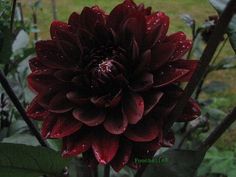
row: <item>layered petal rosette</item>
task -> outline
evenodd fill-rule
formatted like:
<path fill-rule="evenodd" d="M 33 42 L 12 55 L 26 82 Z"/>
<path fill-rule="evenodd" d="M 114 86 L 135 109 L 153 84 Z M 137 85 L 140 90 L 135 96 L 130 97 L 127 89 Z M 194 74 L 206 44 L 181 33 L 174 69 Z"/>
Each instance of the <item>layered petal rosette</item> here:
<path fill-rule="evenodd" d="M 163 12 L 152 12 L 150 8 L 145 8 L 143 4 L 137 5 L 131 0 L 126 0 L 121 4 L 117 5 L 108 15 L 97 6 L 91 8 L 85 7 L 80 14 L 73 12 L 69 18 L 68 23 L 57 21 L 51 23 L 51 40 L 36 42 L 36 57 L 31 59 L 29 63 L 32 72 L 28 77 L 29 86 L 37 95 L 29 106 L 27 112 L 32 119 L 43 121 L 41 132 L 43 137 L 63 139 L 62 155 L 66 157 L 75 156 L 82 153 L 85 160 L 91 164 L 110 164 L 117 172 L 126 165 L 137 169 L 140 164 L 135 164 L 134 159 L 152 157 L 157 150 L 161 147 L 174 145 L 174 136 L 172 132 L 163 133 L 169 115 L 183 91 L 178 87 L 179 83 L 189 81 L 197 65 L 198 61 L 182 59 L 191 46 L 191 41 L 187 39 L 185 34 L 181 32 L 168 35 L 169 19 Z M 194 100 L 190 99 L 182 115 L 177 121 L 188 121 L 192 120 L 200 115 L 200 108 Z"/>

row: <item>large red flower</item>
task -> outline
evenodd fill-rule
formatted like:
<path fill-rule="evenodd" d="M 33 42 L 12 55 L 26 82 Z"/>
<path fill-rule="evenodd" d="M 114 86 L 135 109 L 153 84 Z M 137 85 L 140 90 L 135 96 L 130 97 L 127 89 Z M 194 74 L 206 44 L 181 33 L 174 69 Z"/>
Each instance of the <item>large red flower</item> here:
<path fill-rule="evenodd" d="M 191 46 L 191 41 L 187 40 L 185 34 L 181 32 L 168 35 L 169 19 L 163 12 L 151 12 L 151 8 L 146 8 L 142 5 L 137 5 L 131 0 L 126 0 L 121 4 L 115 7 L 108 16 L 97 6 L 91 8 L 85 7 L 80 14 L 72 13 L 67 23 L 54 21 L 51 26 L 51 40 L 36 42 L 36 49 L 37 56 L 29 61 L 32 72 L 28 77 L 29 87 L 38 94 L 29 106 L 27 111 L 29 116 L 34 119 L 43 121 L 42 128 L 42 135 L 46 138 L 63 138 L 62 156 L 66 157 L 74 156 L 82 153 L 84 158 L 90 163 L 98 162 L 102 164 L 110 164 L 117 172 L 126 165 L 136 168 L 140 166 L 134 163 L 134 158 L 143 158 L 152 157 L 159 148 L 165 146 L 171 146 L 174 142 L 174 135 L 170 132 L 164 135 L 164 126 L 170 113 L 175 105 L 182 91 L 177 84 L 181 82 L 188 82 L 197 65 L 197 61 L 182 59 Z M 200 110 L 198 105 L 194 100 L 190 99 L 182 115 L 178 121 L 189 121 L 200 115 Z"/>

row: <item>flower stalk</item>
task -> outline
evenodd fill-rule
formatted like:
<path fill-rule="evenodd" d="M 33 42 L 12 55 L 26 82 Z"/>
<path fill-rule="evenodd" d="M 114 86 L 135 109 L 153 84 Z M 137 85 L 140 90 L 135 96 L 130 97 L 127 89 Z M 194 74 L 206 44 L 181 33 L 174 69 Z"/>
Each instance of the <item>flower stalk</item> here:
<path fill-rule="evenodd" d="M 32 122 L 28 117 L 24 109 L 19 101 L 19 100 L 12 89 L 4 75 L 2 71 L 0 71 L 0 82 L 2 86 L 8 95 L 12 102 L 15 106 L 18 111 L 22 117 L 24 121 L 25 121 L 33 135 L 34 135 L 42 146 L 47 147 L 49 147 L 48 146 L 41 136 L 37 129 Z"/>
<path fill-rule="evenodd" d="M 221 125 L 218 125 L 208 137 L 198 148 L 200 150 L 204 149 L 207 150 L 218 140 L 227 129 L 231 126 L 234 121 L 235 123 L 236 117 L 236 106 L 231 113 L 227 115 L 225 119 L 219 124 Z"/>

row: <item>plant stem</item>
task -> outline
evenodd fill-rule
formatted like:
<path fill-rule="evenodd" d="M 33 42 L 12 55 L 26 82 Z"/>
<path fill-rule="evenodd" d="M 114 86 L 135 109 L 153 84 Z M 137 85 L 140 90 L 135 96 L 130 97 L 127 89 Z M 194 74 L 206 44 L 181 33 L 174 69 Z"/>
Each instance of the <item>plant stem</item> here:
<path fill-rule="evenodd" d="M 10 26 L 10 30 L 12 34 L 13 32 L 13 24 L 15 15 L 16 1 L 18 0 L 13 0 L 12 7 L 11 17 Z"/>
<path fill-rule="evenodd" d="M 110 177 L 110 166 L 108 165 L 106 165 L 104 169 L 104 177 Z"/>
<path fill-rule="evenodd" d="M 203 149 L 208 150 L 221 136 L 231 125 L 235 120 L 236 122 L 236 106 L 231 113 L 227 115 L 225 119 L 219 124 L 221 125 L 218 125 L 208 137 L 198 148 L 199 150 Z"/>
<path fill-rule="evenodd" d="M 231 0 L 222 14 L 219 20 L 219 22 L 216 26 L 214 33 L 211 36 L 207 46 L 206 47 L 200 59 L 200 63 L 188 84 L 185 89 L 184 92 L 175 107 L 170 116 L 169 115 L 169 120 L 166 126 L 165 130 L 167 131 L 171 128 L 173 124 L 182 113 L 187 103 L 187 102 L 193 93 L 195 89 L 207 71 L 210 63 L 218 46 L 221 41 L 223 34 L 225 33 L 228 26 L 234 14 L 235 14 L 236 2 L 235 0 Z"/>
<path fill-rule="evenodd" d="M 24 121 L 25 121 L 33 135 L 34 135 L 42 146 L 47 147 L 49 147 L 48 146 L 41 136 L 40 134 L 32 122 L 28 117 L 24 109 L 18 99 L 8 82 L 1 70 L 0 72 L 0 82 L 2 86 L 15 106 L 18 111 L 22 117 Z"/>
<path fill-rule="evenodd" d="M 54 20 L 58 19 L 57 18 L 57 14 L 56 5 L 56 1 L 55 0 L 51 0 L 52 7 L 53 19 Z"/>

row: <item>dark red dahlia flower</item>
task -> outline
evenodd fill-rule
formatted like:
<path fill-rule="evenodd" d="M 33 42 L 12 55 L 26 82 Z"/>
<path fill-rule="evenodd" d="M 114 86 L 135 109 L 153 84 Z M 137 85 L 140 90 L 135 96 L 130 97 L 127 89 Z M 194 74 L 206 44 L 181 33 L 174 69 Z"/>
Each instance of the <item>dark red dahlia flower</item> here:
<path fill-rule="evenodd" d="M 37 56 L 29 61 L 32 72 L 28 77 L 29 86 L 37 95 L 27 110 L 29 116 L 33 119 L 42 120 L 42 135 L 46 138 L 63 138 L 62 156 L 66 157 L 78 155 L 82 153 L 85 159 L 90 163 L 98 162 L 102 164 L 109 164 L 117 171 L 127 165 L 138 169 L 139 165 L 134 163 L 134 158 L 143 158 L 152 157 L 160 147 L 174 145 L 174 133 L 163 134 L 163 129 L 169 115 L 183 91 L 177 85 L 181 82 L 187 82 L 190 78 L 197 65 L 197 61 L 182 59 L 191 46 L 191 41 L 187 40 L 185 34 L 180 32 L 168 36 L 169 18 L 162 12 L 152 13 L 150 8 L 146 8 L 142 5 L 137 5 L 131 0 L 126 0 L 121 4 L 115 7 L 108 16 L 97 6 L 91 8 L 85 7 L 80 14 L 74 13 L 70 16 L 68 23 L 54 21 L 51 26 L 51 40 L 36 42 L 36 49 Z M 190 121 L 200 115 L 200 108 L 194 100 L 190 99 L 182 115 L 178 121 Z"/>

